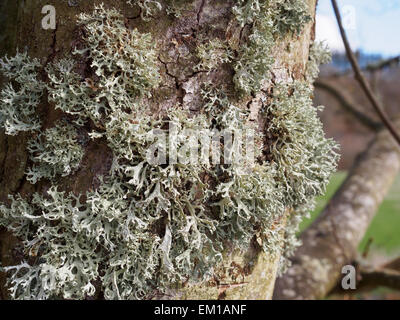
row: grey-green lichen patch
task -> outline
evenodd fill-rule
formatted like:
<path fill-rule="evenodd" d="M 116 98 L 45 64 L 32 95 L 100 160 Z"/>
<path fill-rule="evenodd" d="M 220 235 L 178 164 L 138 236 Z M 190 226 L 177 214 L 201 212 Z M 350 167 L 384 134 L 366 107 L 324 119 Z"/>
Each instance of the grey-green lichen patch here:
<path fill-rule="evenodd" d="M 236 87 L 241 93 L 250 94 L 253 92 L 258 92 L 262 86 L 270 77 L 270 69 L 274 61 L 270 52 L 275 42 L 273 32 L 273 23 L 269 3 L 256 0 L 240 0 L 233 9 L 236 19 L 242 28 L 247 24 L 252 24 L 252 33 L 248 36 L 248 40 L 238 50 L 238 57 L 234 67 L 235 72 L 234 81 Z"/>
<path fill-rule="evenodd" d="M 0 59 L 0 72 L 6 76 L 10 80 L 0 92 L 0 126 L 5 128 L 7 135 L 15 135 L 22 131 L 34 131 L 40 129 L 40 121 L 36 113 L 36 109 L 40 102 L 44 87 L 44 83 L 40 81 L 38 74 L 41 65 L 37 59 L 31 59 L 26 53 L 17 53 L 15 57 Z"/>
<path fill-rule="evenodd" d="M 125 25 L 124 18 L 119 12 L 114 9 L 106 10 L 101 6 L 96 8 L 92 14 L 81 14 L 78 20 L 78 24 L 84 26 L 85 34 L 83 37 L 85 49 L 76 51 L 77 54 L 83 54 L 87 51 L 89 58 L 93 60 L 91 65 L 95 74 L 98 78 L 94 90 L 104 91 L 104 93 L 100 93 L 98 99 L 106 98 L 112 111 L 115 106 L 130 102 L 134 97 L 138 96 L 149 95 L 150 89 L 157 87 L 160 81 L 155 44 L 150 34 L 146 33 L 141 33 L 135 29 L 130 31 Z"/>
<path fill-rule="evenodd" d="M 156 0 L 127 0 L 127 3 L 133 6 L 139 6 L 140 10 L 141 18 L 146 21 L 151 20 L 149 19 L 153 17 L 162 10 L 162 6 L 160 2 Z"/>
<path fill-rule="evenodd" d="M 269 80 L 271 76 L 270 71 L 274 60 L 271 55 L 269 50 L 273 47 L 274 43 L 273 36 L 268 29 L 260 28 L 254 31 L 249 37 L 248 41 L 239 51 L 239 57 L 237 61 L 234 65 L 235 74 L 234 81 L 236 87 L 241 93 L 250 94 L 253 92 L 258 92 L 265 82 Z"/>
<path fill-rule="evenodd" d="M 285 271 L 289 265 L 288 257 L 292 255 L 296 247 L 301 244 L 296 236 L 300 222 L 314 209 L 316 196 L 324 193 L 331 173 L 335 171 L 340 156 L 336 151 L 340 148 L 334 140 L 325 138 L 323 128 L 317 113 L 322 107 L 315 108 L 312 101 L 313 91 L 312 83 L 318 75 L 320 64 L 329 62 L 331 55 L 324 44 L 316 42 L 311 46 L 309 60 L 307 64 L 305 81 L 295 81 L 289 84 L 278 84 L 274 89 L 274 96 L 270 105 L 264 111 L 270 123 L 268 131 L 276 139 L 271 148 L 271 153 L 280 167 L 285 167 L 285 170 L 280 172 L 280 179 L 284 185 L 285 201 L 293 210 L 286 227 L 284 241 L 284 249 L 281 262 L 281 272 Z"/>
<path fill-rule="evenodd" d="M 82 147 L 78 142 L 78 131 L 71 125 L 64 122 L 59 122 L 52 128 L 47 129 L 36 138 L 29 141 L 28 146 L 28 150 L 30 153 L 30 158 L 34 165 L 27 171 L 27 180 L 34 184 L 43 178 L 52 179 L 56 178 L 58 175 L 67 176 L 77 169 L 83 157 L 84 151 Z"/>
<path fill-rule="evenodd" d="M 192 8 L 192 4 L 190 3 L 186 0 L 167 0 L 166 3 L 167 3 L 166 12 L 167 14 L 176 18 L 181 18 L 183 15 L 185 11 L 193 9 Z"/>
<path fill-rule="evenodd" d="M 234 81 L 236 88 L 243 94 L 250 94 L 259 91 L 262 86 L 271 78 L 271 68 L 274 62 L 271 51 L 277 40 L 283 38 L 288 35 L 298 35 L 301 31 L 306 23 L 310 22 L 309 10 L 305 2 L 297 0 L 271 0 L 267 1 L 253 0 L 237 0 L 233 12 L 238 23 L 243 28 L 247 25 L 251 25 L 251 31 L 245 44 L 238 49 L 238 57 L 234 67 L 235 72 Z"/>
<path fill-rule="evenodd" d="M 49 80 L 46 86 L 48 93 L 48 98 L 49 102 L 53 103 L 56 109 L 60 109 L 66 114 L 74 116 L 74 121 L 78 124 L 83 125 L 86 117 L 88 117 L 94 120 L 101 118 L 101 113 L 104 109 L 104 103 L 89 98 L 95 88 L 89 85 L 90 80 L 85 80 L 74 71 L 75 65 L 75 61 L 70 58 L 65 58 L 48 65 L 46 68 L 47 75 Z"/>
<path fill-rule="evenodd" d="M 255 0 L 237 0 L 235 5 L 232 10 L 238 22 L 242 26 L 256 22 L 262 13 L 269 9 L 269 1 Z"/>
<path fill-rule="evenodd" d="M 315 81 L 319 74 L 319 66 L 322 64 L 328 64 L 331 60 L 331 54 L 329 49 L 327 45 L 323 42 L 314 42 L 310 48 L 309 59 L 306 70 L 306 76 L 308 81 L 313 82 Z"/>
<path fill-rule="evenodd" d="M 88 59 L 91 63 L 92 74 L 84 79 L 75 71 L 76 63 L 72 58 L 66 58 L 47 66 L 46 70 L 50 81 L 47 85 L 50 102 L 54 103 L 56 108 L 76 117 L 75 122 L 82 125 L 87 117 L 99 125 L 104 121 L 104 116 L 123 107 L 128 109 L 142 97 L 151 95 L 151 89 L 156 88 L 160 82 L 158 68 L 157 53 L 154 42 L 150 34 L 143 34 L 136 30 L 130 30 L 126 28 L 123 16 L 115 9 L 107 10 L 102 6 L 98 6 L 92 14 L 83 14 L 79 16 L 78 22 L 85 30 L 83 38 L 83 48 L 75 50 L 74 54 L 76 59 Z"/>
<path fill-rule="evenodd" d="M 285 35 L 289 33 L 296 35 L 300 34 L 304 25 L 308 23 L 312 19 L 310 15 L 308 6 L 306 1 L 291 0 L 276 0 L 275 6 L 274 19 L 274 29 L 276 34 L 281 35 Z"/>
<path fill-rule="evenodd" d="M 291 84 L 277 85 L 274 89 L 274 97 L 272 102 L 266 110 L 270 122 L 268 131 L 275 137 L 275 141 L 271 148 L 272 155 L 279 166 L 287 166 L 286 170 L 281 173 L 285 188 L 286 198 L 293 204 L 302 204 L 308 199 L 322 193 L 329 177 L 329 173 L 335 168 L 337 156 L 333 150 L 336 146 L 333 140 L 325 139 L 322 125 L 317 114 L 318 109 L 313 106 L 312 99 L 312 87 L 306 82 L 295 81 Z"/>
<path fill-rule="evenodd" d="M 195 70 L 200 72 L 200 70 L 209 72 L 216 69 L 221 66 L 221 64 L 227 63 L 231 61 L 233 57 L 233 54 L 226 44 L 219 39 L 212 39 L 206 43 L 200 44 L 197 48 L 197 56 L 201 61 L 196 65 Z"/>
<path fill-rule="evenodd" d="M 306 1 L 294 0 L 269 0 L 265 1 L 261 0 L 236 0 L 236 4 L 233 8 L 233 12 L 241 26 L 256 23 L 261 18 L 269 17 L 271 21 L 270 22 L 273 33 L 279 36 L 283 36 L 289 33 L 299 34 L 306 23 L 308 23 L 311 19 L 308 7 Z"/>
<path fill-rule="evenodd" d="M 95 289 L 92 283 L 98 276 L 98 265 L 100 261 L 97 252 L 97 244 L 84 232 L 77 232 L 85 227 L 79 217 L 84 214 L 82 206 L 76 197 L 59 192 L 56 187 L 51 187 L 46 197 L 35 193 L 30 201 L 17 197 L 10 196 L 11 207 L 0 206 L 1 220 L 2 224 L 8 224 L 8 229 L 23 241 L 26 256 L 26 260 L 15 266 L 6 267 L 4 271 L 13 271 L 10 280 L 10 289 L 11 297 L 15 299 L 44 299 L 62 297 L 72 299 L 81 299 L 88 295 L 94 294 Z"/>

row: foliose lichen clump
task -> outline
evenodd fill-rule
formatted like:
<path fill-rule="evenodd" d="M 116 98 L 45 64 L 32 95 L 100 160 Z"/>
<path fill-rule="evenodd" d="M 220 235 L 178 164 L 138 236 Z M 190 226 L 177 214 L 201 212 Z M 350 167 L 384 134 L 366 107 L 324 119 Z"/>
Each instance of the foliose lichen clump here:
<path fill-rule="evenodd" d="M 315 197 L 324 193 L 331 173 L 335 171 L 340 156 L 336 151 L 340 148 L 334 140 L 324 138 L 324 131 L 317 112 L 323 110 L 322 106 L 315 108 L 312 101 L 313 93 L 313 83 L 319 74 L 319 65 L 329 62 L 331 58 L 330 51 L 323 42 L 314 42 L 310 48 L 309 58 L 306 69 L 306 81 L 295 81 L 289 84 L 277 85 L 272 103 L 264 111 L 271 122 L 268 131 L 277 138 L 271 152 L 280 164 L 286 168 L 280 174 L 286 185 L 285 190 L 286 197 L 293 210 L 285 230 L 284 245 L 280 272 L 284 272 L 291 264 L 287 258 L 292 255 L 296 247 L 301 244 L 296 235 L 301 221 L 315 208 Z M 290 162 L 290 166 L 284 165 Z"/>
<path fill-rule="evenodd" d="M 223 42 L 219 39 L 212 39 L 206 43 L 200 44 L 197 48 L 197 57 L 201 60 L 195 68 L 196 71 L 201 70 L 209 72 L 218 68 L 222 64 L 232 61 L 233 55 L 228 46 Z"/>
<path fill-rule="evenodd" d="M 274 62 L 271 52 L 275 44 L 276 38 L 283 38 L 288 35 L 299 35 L 305 24 L 311 20 L 308 7 L 304 1 L 292 0 L 271 0 L 267 1 L 253 0 L 236 0 L 237 4 L 233 9 L 236 19 L 242 28 L 246 25 L 252 25 L 251 32 L 245 45 L 238 50 L 239 57 L 234 65 L 235 73 L 234 80 L 237 90 L 245 94 L 250 94 L 254 92 L 258 92 L 265 82 L 271 78 L 271 68 Z"/>
<path fill-rule="evenodd" d="M 312 44 L 310 48 L 309 59 L 306 70 L 306 77 L 309 82 L 313 83 L 319 74 L 319 66 L 322 64 L 328 64 L 331 60 L 331 54 L 329 49 L 326 43 L 317 41 Z"/>
<path fill-rule="evenodd" d="M 125 26 L 121 15 L 115 9 L 105 10 L 102 6 L 96 8 L 92 15 L 80 14 L 78 24 L 84 27 L 85 31 L 82 41 L 84 48 L 74 50 L 74 56 L 82 56 L 86 54 L 91 62 L 92 75 L 83 80 L 75 71 L 76 64 L 72 58 L 65 58 L 55 63 L 49 64 L 46 69 L 50 81 L 47 85 L 49 96 L 49 101 L 55 104 L 55 107 L 68 114 L 76 116 L 75 122 L 82 125 L 87 117 L 97 124 L 104 121 L 103 117 L 124 106 L 128 108 L 133 103 L 140 97 L 149 94 L 151 88 L 157 87 L 160 81 L 157 64 L 156 50 L 150 34 L 146 33 L 142 34 L 136 30 L 128 30 Z"/>
<path fill-rule="evenodd" d="M 133 6 L 137 6 L 139 7 L 141 12 L 140 13 L 142 19 L 146 21 L 162 10 L 162 6 L 160 2 L 156 0 L 127 0 L 127 3 Z"/>
<path fill-rule="evenodd" d="M 34 184 L 43 178 L 52 179 L 56 178 L 58 175 L 63 176 L 67 176 L 77 169 L 83 157 L 84 153 L 82 146 L 78 142 L 78 133 L 75 127 L 67 123 L 59 122 L 53 127 L 48 129 L 39 135 L 37 138 L 30 140 L 27 147 L 31 157 L 31 161 L 35 164 L 27 171 L 27 180 Z"/>
<path fill-rule="evenodd" d="M 233 9 L 236 19 L 242 28 L 247 24 L 254 24 L 251 32 L 246 43 L 238 49 L 238 58 L 234 65 L 235 75 L 233 80 L 238 91 L 248 95 L 254 92 L 258 92 L 265 81 L 269 80 L 270 76 L 270 69 L 274 61 L 272 57 L 271 50 L 274 46 L 273 23 L 271 7 L 267 2 L 255 0 L 250 1 L 240 0 Z"/>
<path fill-rule="evenodd" d="M 10 274 L 10 294 L 15 299 L 45 299 L 54 298 L 83 299 L 102 292 L 107 299 L 144 299 L 183 284 L 189 285 L 212 279 L 223 258 L 227 243 L 245 251 L 254 239 L 266 253 L 282 254 L 282 232 L 286 232 L 285 252 L 289 253 L 296 242 L 294 234 L 300 218 L 312 203 L 312 197 L 322 193 L 335 166 L 337 159 L 334 142 L 325 138 L 311 99 L 313 79 L 316 73 L 316 65 L 325 55 L 322 50 L 312 49 L 306 80 L 277 84 L 271 98 L 261 111 L 268 120 L 264 133 L 258 132 L 256 124 L 248 122 L 249 110 L 238 107 L 226 91 L 209 83 L 202 89 L 203 107 L 196 116 L 178 105 L 157 116 L 150 113 L 145 101 L 160 84 L 157 49 L 151 35 L 128 29 L 124 23 L 124 18 L 118 11 L 100 6 L 91 14 L 82 14 L 77 21 L 84 30 L 80 47 L 75 50 L 73 55 L 48 64 L 45 69 L 47 80 L 39 89 L 47 91 L 48 100 L 65 113 L 69 122 L 59 122 L 33 139 L 29 145 L 33 167 L 28 170 L 28 180 L 51 179 L 51 186 L 45 194 L 35 193 L 28 199 L 10 195 L 10 205 L 0 205 L 0 222 L 22 240 L 25 250 L 25 258 L 20 264 L 3 268 Z M 195 70 L 211 72 L 225 63 L 234 63 L 236 89 L 249 94 L 259 90 L 263 80 L 268 78 L 272 59 L 268 53 L 277 36 L 272 20 L 278 17 L 281 22 L 280 32 L 299 33 L 298 25 L 307 21 L 303 7 L 296 1 L 276 0 L 272 1 L 240 0 L 233 11 L 239 24 L 254 23 L 246 45 L 234 55 L 226 42 L 214 40 L 199 46 L 196 53 L 200 61 Z M 98 187 L 81 194 L 66 193 L 57 186 L 57 176 L 65 176 L 77 171 L 85 151 L 77 139 L 78 130 L 88 129 L 90 138 L 106 143 L 112 153 L 113 160 L 109 173 L 98 177 L 100 183 Z M 193 132 L 206 139 L 213 130 L 231 132 L 235 138 L 229 153 L 217 156 L 228 160 L 236 151 L 249 147 L 248 141 L 237 138 L 245 131 L 251 131 L 254 145 L 253 154 L 236 162 L 214 163 L 211 155 L 201 148 Z M 24 54 L 3 61 L 2 70 L 10 70 L 18 60 L 17 79 L 22 78 L 17 89 L 34 97 L 40 92 L 31 88 L 39 65 Z M 8 105 L 8 114 L 27 117 L 19 111 L 28 108 L 30 117 L 23 128 L 40 130 L 40 122 L 30 128 L 37 103 L 33 107 L 28 98 L 26 103 Z M 142 16 L 147 19 L 160 9 L 157 1 L 129 1 L 142 7 Z M 84 79 L 77 71 L 77 59 L 90 65 Z M 8 120 L 8 134 L 15 133 L 22 127 Z M 280 222 L 287 214 L 289 208 L 292 212 L 287 230 Z M 269 147 L 264 145 L 263 136 L 266 132 L 273 140 Z M 201 161 L 186 161 L 200 150 Z M 287 3 L 277 13 L 277 3 Z M 220 138 L 205 143 L 222 144 Z M 265 148 L 269 155 L 267 160 L 261 155 Z"/>
<path fill-rule="evenodd" d="M 306 24 L 312 19 L 309 13 L 309 9 L 306 1 L 288 0 L 277 0 L 275 4 L 274 21 L 274 28 L 276 33 L 280 35 L 284 35 L 291 34 L 299 35 L 302 30 L 304 25 Z"/>
<path fill-rule="evenodd" d="M 44 89 L 44 84 L 40 79 L 38 75 L 38 71 L 40 67 L 40 62 L 36 59 L 31 59 L 26 53 L 17 53 L 16 57 L 0 59 L 0 72 L 10 80 L 0 92 L 0 125 L 5 128 L 6 134 L 11 135 L 15 135 L 22 131 L 39 130 L 41 125 L 40 120 L 36 112 Z"/>

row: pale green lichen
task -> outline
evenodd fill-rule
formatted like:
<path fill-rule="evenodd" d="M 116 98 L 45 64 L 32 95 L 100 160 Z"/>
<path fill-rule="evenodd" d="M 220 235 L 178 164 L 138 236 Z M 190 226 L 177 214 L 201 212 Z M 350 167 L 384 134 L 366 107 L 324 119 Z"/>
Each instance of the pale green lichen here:
<path fill-rule="evenodd" d="M 271 0 L 267 1 L 253 0 L 236 0 L 237 4 L 233 8 L 233 12 L 237 21 L 242 28 L 246 25 L 251 25 L 251 32 L 246 43 L 238 49 L 238 57 L 234 67 L 235 72 L 234 81 L 236 87 L 240 92 L 248 95 L 259 90 L 271 77 L 270 71 L 274 61 L 271 54 L 271 51 L 275 44 L 277 38 L 282 38 L 288 35 L 299 35 L 306 23 L 310 22 L 309 10 L 307 6 L 303 1 L 295 0 Z"/>
<path fill-rule="evenodd" d="M 40 120 L 37 114 L 37 107 L 40 103 L 44 87 L 44 83 L 40 81 L 38 73 L 41 65 L 37 59 L 32 59 L 25 53 L 17 53 L 15 57 L 0 59 L 0 72 L 10 80 L 0 92 L 0 127 L 4 127 L 7 134 L 11 135 L 15 135 L 22 131 L 35 131 L 40 129 Z"/>
<path fill-rule="evenodd" d="M 29 202 L 19 197 L 15 198 L 10 195 L 11 207 L 0 206 L 1 224 L 8 224 L 7 228 L 23 241 L 26 255 L 26 260 L 19 265 L 3 268 L 7 271 L 13 271 L 10 280 L 10 289 L 11 297 L 15 299 L 45 299 L 61 297 L 69 299 L 81 299 L 94 294 L 95 288 L 92 282 L 98 278 L 98 266 L 101 261 L 97 251 L 99 245 L 84 232 L 80 232 L 85 226 L 79 218 L 84 212 L 79 200 L 74 196 L 63 193 L 53 187 L 48 190 L 46 198 L 36 193 Z M 28 263 L 33 257 L 37 263 Z"/>
<path fill-rule="evenodd" d="M 284 183 L 286 197 L 291 205 L 303 204 L 310 198 L 323 193 L 330 174 L 334 169 L 337 158 L 336 153 L 332 151 L 336 145 L 333 141 L 325 139 L 322 125 L 317 114 L 318 109 L 313 106 L 312 99 L 312 89 L 309 83 L 296 81 L 292 84 L 277 85 L 274 89 L 274 97 L 272 102 L 266 110 L 268 119 L 270 119 L 268 131 L 275 137 L 275 141 L 271 148 L 272 155 L 279 166 L 287 168 L 281 174 L 281 179 Z"/>
<path fill-rule="evenodd" d="M 310 48 L 309 59 L 306 70 L 306 76 L 308 81 L 313 82 L 315 81 L 319 74 L 319 66 L 322 64 L 328 64 L 331 60 L 331 54 L 329 49 L 326 43 L 322 42 L 314 42 Z"/>
<path fill-rule="evenodd" d="M 74 52 L 76 56 L 88 54 L 94 74 L 90 77 L 83 79 L 74 71 L 75 63 L 71 58 L 62 60 L 50 65 L 46 68 L 50 81 L 47 87 L 49 94 L 49 100 L 54 103 L 56 107 L 69 114 L 77 116 L 76 123 L 83 125 L 84 118 L 89 118 L 97 124 L 103 121 L 102 117 L 124 106 L 128 108 L 144 95 L 150 96 L 150 89 L 156 88 L 160 82 L 155 45 L 150 34 L 143 34 L 136 30 L 130 30 L 125 27 L 123 17 L 117 10 L 107 10 L 101 5 L 91 14 L 81 14 L 77 22 L 86 29 L 84 40 L 85 48 Z"/>
<path fill-rule="evenodd" d="M 236 0 L 236 4 L 232 10 L 239 24 L 243 27 L 247 24 L 255 23 L 260 16 L 263 12 L 268 10 L 269 5 L 269 1 L 255 0 Z"/>
<path fill-rule="evenodd" d="M 88 98 L 93 92 L 93 90 L 86 81 L 83 80 L 78 74 L 74 72 L 75 63 L 74 60 L 65 58 L 50 64 L 46 68 L 46 70 L 49 81 L 46 85 L 48 92 L 48 100 L 53 103 L 56 109 L 60 109 L 67 114 L 75 116 L 74 120 L 77 124 L 84 125 L 84 117 L 89 117 L 94 120 L 101 118 L 101 111 L 104 110 L 104 103 Z"/>
<path fill-rule="evenodd" d="M 274 25 L 274 30 L 275 34 L 282 35 L 290 34 L 299 35 L 303 29 L 304 25 L 311 21 L 311 17 L 309 11 L 306 1 L 292 0 L 275 0 Z"/>
<path fill-rule="evenodd" d="M 158 86 L 160 79 L 155 44 L 150 33 L 140 33 L 137 29 L 129 30 L 125 25 L 123 16 L 115 9 L 107 10 L 102 6 L 96 8 L 92 14 L 81 14 L 78 20 L 78 24 L 84 26 L 86 32 L 83 38 L 86 49 L 76 51 L 77 54 L 83 54 L 88 51 L 89 58 L 93 60 L 91 66 L 99 79 L 96 83 L 96 89 L 105 92 L 99 94 L 98 101 L 102 98 L 107 99 L 111 109 L 116 105 L 127 103 L 136 96 L 149 95 L 149 90 Z"/>
<path fill-rule="evenodd" d="M 249 37 L 248 41 L 239 51 L 239 57 L 234 65 L 235 74 L 234 81 L 236 88 L 241 92 L 248 94 L 259 91 L 262 86 L 269 80 L 271 76 L 270 71 L 274 60 L 271 55 L 270 51 L 274 44 L 274 39 L 272 33 L 267 29 L 261 28 L 255 30 Z"/>
<path fill-rule="evenodd" d="M 247 24 L 257 23 L 259 19 L 269 18 L 272 23 L 273 33 L 279 36 L 283 36 L 289 33 L 299 34 L 306 23 L 307 23 L 312 19 L 309 13 L 309 9 L 305 1 L 295 0 L 236 0 L 236 4 L 233 8 L 233 12 L 235 15 L 237 20 L 242 27 Z"/>
<path fill-rule="evenodd" d="M 190 10 L 192 6 L 187 0 L 167 0 L 167 4 L 166 11 L 167 14 L 172 16 L 176 18 L 180 18 L 182 17 L 185 10 Z"/>
<path fill-rule="evenodd" d="M 159 117 L 150 114 L 143 99 L 159 84 L 156 47 L 149 35 L 126 29 L 122 16 L 115 10 L 107 10 L 100 6 L 90 15 L 81 15 L 78 22 L 86 29 L 83 38 L 84 48 L 75 51 L 74 57 L 47 64 L 46 68 L 48 99 L 81 126 L 93 120 L 95 126 L 89 134 L 92 139 L 101 138 L 100 143 L 107 143 L 114 157 L 109 173 L 100 178 L 100 187 L 78 195 L 57 190 L 56 180 L 45 194 L 34 193 L 30 199 L 10 196 L 10 206 L 0 205 L 0 223 L 21 239 L 25 248 L 26 259 L 20 265 L 3 268 L 10 273 L 10 292 L 14 299 L 46 299 L 51 298 L 84 299 L 102 291 L 106 299 L 138 299 L 149 298 L 168 289 L 209 280 L 217 276 L 215 270 L 221 262 L 228 243 L 245 251 L 253 239 L 268 253 L 281 254 L 281 233 L 286 230 L 285 248 L 288 253 L 295 240 L 293 235 L 301 213 L 293 214 L 288 230 L 280 223 L 289 207 L 298 210 L 307 206 L 313 197 L 322 193 L 337 160 L 333 142 L 325 138 L 311 99 L 311 87 L 309 81 L 276 85 L 272 99 L 262 110 L 269 121 L 266 129 L 273 140 L 269 160 L 263 160 L 261 153 L 265 148 L 261 134 L 254 132 L 254 163 L 246 156 L 239 162 L 216 164 L 211 161 L 188 162 L 171 160 L 173 147 L 185 158 L 200 147 L 190 132 L 195 132 L 202 138 L 215 129 L 238 134 L 257 127 L 248 123 L 249 111 L 235 106 L 226 92 L 209 84 L 203 87 L 204 107 L 197 116 L 175 106 Z M 254 26 L 247 45 L 239 51 L 239 58 L 236 62 L 236 86 L 247 93 L 260 89 L 259 84 L 267 78 L 272 59 L 262 46 L 273 46 L 274 36 L 270 18 L 260 23 L 256 18 L 268 7 L 264 2 L 251 1 L 252 5 L 236 13 L 244 23 L 253 22 Z M 34 183 L 38 178 L 70 174 L 79 165 L 83 152 L 77 140 L 75 127 L 69 124 L 59 124 L 39 135 L 30 145 L 33 161 L 38 163 L 38 170 L 28 176 Z M 198 51 L 202 70 L 211 71 L 231 59 L 223 44 L 215 40 Z M 152 163 L 147 155 L 163 136 L 168 134 L 168 148 L 157 148 L 157 156 L 166 159 L 161 165 Z M 76 71 L 75 58 L 90 61 L 92 74 L 84 80 Z M 237 148 L 244 148 L 248 142 L 235 138 L 232 143 Z M 311 69 L 318 59 L 311 58 Z M 217 145 L 228 143 L 218 138 Z M 211 155 L 205 155 L 202 160 L 210 160 Z"/>
<path fill-rule="evenodd" d="M 127 0 L 127 3 L 133 6 L 139 6 L 139 7 L 141 11 L 140 13 L 143 20 L 148 21 L 150 18 L 155 16 L 156 14 L 162 10 L 162 6 L 160 2 L 155 0 Z"/>
<path fill-rule="evenodd" d="M 245 24 L 252 24 L 252 31 L 246 43 L 238 49 L 238 57 L 234 67 L 235 72 L 234 81 L 236 89 L 242 93 L 248 94 L 259 91 L 265 81 L 269 81 L 271 67 L 274 61 L 271 54 L 271 50 L 275 44 L 273 32 L 273 22 L 270 10 L 271 8 L 267 2 L 261 2 L 257 0 L 240 0 L 233 9 L 236 19 L 243 28 Z"/>
<path fill-rule="evenodd" d="M 59 175 L 64 176 L 70 175 L 74 170 L 78 168 L 84 153 L 82 146 L 78 142 L 78 131 L 71 125 L 64 122 L 59 122 L 52 128 L 47 129 L 36 138 L 29 141 L 28 146 L 28 150 L 30 153 L 30 158 L 34 165 L 27 171 L 27 180 L 34 184 L 42 178 L 53 179 Z"/>
<path fill-rule="evenodd" d="M 272 150 L 275 157 L 286 169 L 281 176 L 286 185 L 285 197 L 292 206 L 293 210 L 285 230 L 284 249 L 281 258 L 281 264 L 280 273 L 284 273 L 291 264 L 287 258 L 291 256 L 296 248 L 301 244 L 296 236 L 301 221 L 314 210 L 316 196 L 324 193 L 331 174 L 335 169 L 340 156 L 337 152 L 339 145 L 331 139 L 324 138 L 324 132 L 317 114 L 323 107 L 314 108 L 312 103 L 313 89 L 312 84 L 319 72 L 319 65 L 330 61 L 331 56 L 325 44 L 316 42 L 312 44 L 306 70 L 306 81 L 296 81 L 290 84 L 281 84 L 276 87 L 273 101 L 267 109 L 268 117 L 272 119 L 269 129 L 270 133 L 277 138 Z"/>
<path fill-rule="evenodd" d="M 198 45 L 197 50 L 197 56 L 201 61 L 196 65 L 195 70 L 198 71 L 200 70 L 209 72 L 218 68 L 223 64 L 231 61 L 233 57 L 233 54 L 226 44 L 222 40 L 218 39 L 213 39 L 208 42 L 203 44 Z"/>
<path fill-rule="evenodd" d="M 144 21 L 148 21 L 162 11 L 163 6 L 160 1 L 154 0 L 127 0 L 127 3 L 133 6 L 139 7 L 140 11 L 140 16 Z M 165 10 L 167 14 L 172 16 L 176 18 L 181 18 L 184 11 L 193 6 L 186 0 L 165 0 Z"/>

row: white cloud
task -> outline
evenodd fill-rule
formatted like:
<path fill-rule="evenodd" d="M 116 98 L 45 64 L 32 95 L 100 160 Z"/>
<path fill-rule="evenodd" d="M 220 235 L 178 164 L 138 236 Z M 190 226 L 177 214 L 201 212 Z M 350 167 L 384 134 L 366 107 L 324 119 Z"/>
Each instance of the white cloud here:
<path fill-rule="evenodd" d="M 328 45 L 332 51 L 344 52 L 344 48 L 343 44 L 337 25 L 336 21 L 333 17 L 326 15 L 321 14 L 317 14 L 316 19 L 316 41 L 325 41 Z"/>

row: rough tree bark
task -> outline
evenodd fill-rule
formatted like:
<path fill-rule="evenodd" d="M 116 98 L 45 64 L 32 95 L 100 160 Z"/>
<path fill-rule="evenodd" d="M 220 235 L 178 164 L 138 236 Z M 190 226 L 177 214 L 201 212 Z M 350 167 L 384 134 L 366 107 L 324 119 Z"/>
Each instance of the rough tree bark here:
<path fill-rule="evenodd" d="M 185 53 L 193 50 L 194 39 L 201 36 L 210 37 L 216 34 L 228 34 L 228 27 L 231 17 L 232 0 L 215 1 L 207 0 L 198 0 L 188 1 L 187 9 L 192 11 L 184 19 L 176 21 L 164 13 L 160 13 L 155 20 L 143 21 L 138 10 L 126 4 L 126 0 L 104 1 L 75 1 L 77 6 L 71 6 L 69 1 L 28 0 L 2 0 L 1 5 L 2 22 L 8 26 L 2 31 L 7 40 L 1 42 L 1 53 L 13 53 L 16 47 L 22 49 L 26 47 L 30 56 L 39 58 L 43 64 L 61 57 L 70 51 L 79 34 L 75 23 L 77 15 L 82 12 L 91 12 L 96 4 L 103 2 L 123 12 L 130 27 L 135 27 L 144 32 L 151 32 L 161 53 L 159 57 L 162 80 L 162 85 L 148 102 L 149 107 L 155 112 L 166 109 L 177 103 L 188 107 L 195 112 L 201 102 L 199 84 L 211 76 L 204 72 L 193 73 L 192 69 L 196 62 L 191 54 L 185 57 Z M 249 248 L 247 255 L 227 254 L 226 261 L 234 261 L 243 267 L 252 263 L 251 272 L 244 277 L 242 285 L 209 288 L 200 286 L 187 292 L 171 292 L 172 298 L 198 298 L 217 299 L 223 293 L 227 299 L 269 299 L 272 293 L 278 266 L 279 257 L 269 257 L 255 248 Z M 6 201 L 7 195 L 18 193 L 27 195 L 47 188 L 44 182 L 34 186 L 27 182 L 24 175 L 28 160 L 26 149 L 27 134 L 10 137 L 0 133 L 0 201 Z M 299 37 L 281 39 L 273 52 L 275 60 L 273 75 L 278 80 L 303 79 L 308 58 L 310 44 L 314 37 L 314 22 L 309 22 Z M 96 174 L 108 171 L 110 164 L 110 151 L 95 142 L 89 142 L 83 164 L 77 173 L 60 181 L 66 191 L 83 192 L 90 187 Z M 0 236 L 1 253 L 0 258 L 3 265 L 9 265 L 15 258 L 13 249 L 18 242 L 2 229 Z M 57 30 L 45 30 L 41 29 L 42 7 L 48 4 L 54 5 L 57 13 Z M 51 126 L 60 116 L 60 112 L 45 103 L 39 109 L 44 129 Z M 232 87 L 232 69 L 228 67 L 207 80 Z M 261 94 L 241 102 L 257 109 L 261 104 Z M 237 27 L 230 31 L 229 36 L 240 45 L 242 31 Z M 6 298 L 5 277 L 1 275 L 0 287 L 2 295 Z M 316 0 L 307 0 L 311 14 L 315 15 Z M 291 50 L 285 50 L 290 43 Z"/>
<path fill-rule="evenodd" d="M 301 239 L 304 245 L 299 248 L 292 259 L 293 265 L 283 277 L 277 279 L 274 295 L 274 299 L 322 299 L 335 287 L 341 274 L 342 267 L 353 262 L 356 257 L 358 245 L 362 239 L 367 229 L 400 169 L 400 149 L 388 131 L 385 130 L 379 133 L 365 153 L 361 155 L 350 172 L 348 177 L 316 221 L 302 234 Z M 395 122 L 397 131 L 400 127 L 400 119 Z"/>

